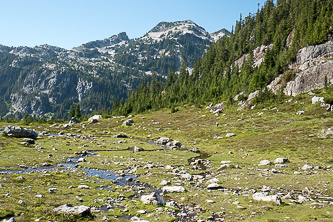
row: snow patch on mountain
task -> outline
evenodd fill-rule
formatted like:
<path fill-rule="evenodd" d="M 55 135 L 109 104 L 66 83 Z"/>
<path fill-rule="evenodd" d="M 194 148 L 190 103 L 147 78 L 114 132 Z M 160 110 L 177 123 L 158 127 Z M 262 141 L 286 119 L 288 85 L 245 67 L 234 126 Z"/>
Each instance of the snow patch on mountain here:
<path fill-rule="evenodd" d="M 215 42 L 226 35 L 229 36 L 230 34 L 230 32 L 229 31 L 225 29 L 222 29 L 218 31 L 210 34 L 211 39 Z"/>
<path fill-rule="evenodd" d="M 211 40 L 208 32 L 203 28 L 199 26 L 190 20 L 185 20 L 187 21 L 167 22 L 162 22 L 160 23 L 144 36 L 142 39 L 152 39 L 156 41 L 161 41 L 167 38 L 172 39 L 177 39 L 178 34 L 179 35 L 184 35 L 188 34 L 193 35 L 199 38 L 207 40 Z"/>

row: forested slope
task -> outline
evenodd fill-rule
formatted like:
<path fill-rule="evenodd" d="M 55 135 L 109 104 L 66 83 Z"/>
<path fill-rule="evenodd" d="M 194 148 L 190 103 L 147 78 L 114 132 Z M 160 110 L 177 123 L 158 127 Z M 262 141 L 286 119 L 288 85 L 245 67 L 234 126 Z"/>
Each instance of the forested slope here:
<path fill-rule="evenodd" d="M 262 90 L 278 76 L 283 74 L 281 81 L 282 88 L 295 77 L 296 70 L 290 68 L 291 63 L 295 62 L 297 51 L 306 46 L 320 44 L 332 37 L 333 13 L 333 0 L 278 0 L 276 6 L 272 0 L 268 0 L 262 8 L 258 10 L 256 14 L 250 14 L 245 17 L 241 15 L 229 37 L 225 36 L 210 47 L 202 59 L 196 62 L 191 76 L 186 70 L 184 63 L 178 76 L 174 71 L 170 71 L 165 86 L 154 78 L 150 84 L 142 84 L 140 88 L 130 96 L 124 104 L 119 107 L 114 107 L 113 113 L 123 114 L 134 112 L 141 112 L 152 109 L 158 109 L 167 107 L 171 108 L 177 105 L 186 103 L 191 104 L 199 104 L 223 100 L 232 103 L 235 95 L 242 93 L 241 100 L 247 98 L 248 94 L 256 90 Z M 284 95 L 281 89 L 277 94 L 277 96 L 266 91 L 266 97 L 275 97 L 265 99 L 279 99 Z"/>

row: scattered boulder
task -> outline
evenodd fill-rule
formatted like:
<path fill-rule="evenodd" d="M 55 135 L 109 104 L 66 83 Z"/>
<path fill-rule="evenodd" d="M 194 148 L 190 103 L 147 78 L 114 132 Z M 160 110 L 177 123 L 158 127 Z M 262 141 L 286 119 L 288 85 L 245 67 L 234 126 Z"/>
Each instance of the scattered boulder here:
<path fill-rule="evenodd" d="M 58 189 L 56 188 L 49 188 L 48 191 L 48 193 L 53 194 L 51 193 L 56 193 L 54 192 Z"/>
<path fill-rule="evenodd" d="M 324 97 L 320 97 L 314 96 L 312 99 L 312 104 L 314 104 L 318 102 L 324 103 Z"/>
<path fill-rule="evenodd" d="M 129 120 L 125 120 L 122 125 L 125 126 L 130 126 L 135 122 L 131 119 L 127 119 Z"/>
<path fill-rule="evenodd" d="M 288 158 L 277 158 L 274 160 L 274 164 L 283 164 L 288 162 Z"/>
<path fill-rule="evenodd" d="M 86 216 L 91 214 L 91 208 L 83 205 L 77 206 L 73 206 L 69 204 L 65 204 L 63 205 L 62 205 L 53 209 L 54 211 L 58 213 L 73 214 L 78 214 L 82 216 Z"/>
<path fill-rule="evenodd" d="M 331 128 L 327 128 L 329 129 L 324 129 L 321 131 L 322 132 L 318 134 L 319 137 L 324 139 L 329 138 L 333 138 L 333 129 Z"/>
<path fill-rule="evenodd" d="M 300 115 L 304 114 L 304 110 L 303 110 L 296 112 L 296 115 Z"/>
<path fill-rule="evenodd" d="M 313 166 L 306 164 L 302 167 L 302 170 L 309 170 L 313 169 Z"/>
<path fill-rule="evenodd" d="M 181 193 L 185 192 L 185 188 L 182 186 L 164 186 L 162 189 L 163 193 Z"/>
<path fill-rule="evenodd" d="M 88 119 L 88 123 L 90 124 L 95 123 L 97 123 L 100 118 L 101 120 L 102 116 L 100 115 L 95 115 L 93 116 Z"/>
<path fill-rule="evenodd" d="M 234 133 L 227 133 L 226 136 L 227 138 L 236 136 L 236 134 Z"/>
<path fill-rule="evenodd" d="M 207 188 L 207 189 L 212 190 L 220 189 L 223 187 L 217 183 L 212 183 L 208 185 Z"/>
<path fill-rule="evenodd" d="M 153 193 L 146 195 L 142 195 L 141 198 L 141 202 L 144 204 L 150 204 L 157 205 L 162 203 L 158 200 L 157 194 L 155 192 L 151 192 Z"/>
<path fill-rule="evenodd" d="M 149 222 L 149 221 L 141 219 L 138 217 L 135 216 L 131 218 L 131 221 L 134 222 Z"/>
<path fill-rule="evenodd" d="M 20 127 L 21 126 L 12 126 L 10 125 L 5 127 L 4 132 L 7 136 L 19 138 L 27 138 L 36 139 L 38 137 L 38 133 L 36 131 Z"/>
<path fill-rule="evenodd" d="M 74 117 L 72 117 L 69 122 L 70 127 L 71 126 L 75 124 L 81 123 L 81 121 Z"/>
<path fill-rule="evenodd" d="M 89 189 L 91 188 L 87 185 L 79 185 L 78 188 L 81 189 Z"/>
<path fill-rule="evenodd" d="M 178 141 L 174 140 L 173 142 L 172 140 L 172 145 L 175 147 L 179 148 L 183 145 Z"/>
<path fill-rule="evenodd" d="M 258 166 L 266 166 L 271 165 L 271 162 L 268 160 L 264 160 L 260 161 L 260 162 Z"/>
<path fill-rule="evenodd" d="M 195 153 L 200 153 L 200 151 L 197 147 L 193 147 L 195 148 L 188 150 Z"/>
<path fill-rule="evenodd" d="M 171 184 L 171 182 L 169 181 L 163 180 L 160 184 L 161 186 L 165 186 Z"/>
<path fill-rule="evenodd" d="M 220 170 L 224 170 L 230 168 L 230 164 L 224 164 L 220 165 L 221 166 L 217 169 Z"/>
<path fill-rule="evenodd" d="M 133 152 L 139 152 L 143 151 L 143 148 L 142 148 L 135 146 L 133 150 Z"/>
<path fill-rule="evenodd" d="M 8 219 L 4 219 L 3 222 L 16 222 L 15 217 L 12 217 Z"/>
<path fill-rule="evenodd" d="M 281 205 L 282 202 L 280 197 L 277 195 L 270 195 L 266 192 L 260 192 L 253 194 L 252 197 L 254 200 L 259 201 L 266 201 L 270 202 L 271 201 L 277 203 L 279 205 Z"/>
<path fill-rule="evenodd" d="M 192 175 L 186 172 L 186 173 L 180 175 L 182 179 L 188 180 L 192 180 Z"/>
<path fill-rule="evenodd" d="M 31 138 L 24 138 L 23 141 L 28 143 L 29 144 L 35 144 L 35 140 Z"/>
<path fill-rule="evenodd" d="M 218 115 L 224 111 L 225 109 L 223 103 L 225 102 L 220 102 L 222 103 L 219 103 L 213 106 L 213 104 L 210 105 L 205 108 L 209 109 L 210 107 L 210 112 L 215 113 L 213 114 Z"/>
<path fill-rule="evenodd" d="M 163 137 L 159 138 L 157 141 L 156 139 L 156 144 L 161 145 L 166 145 L 169 141 L 170 143 L 170 139 L 166 137 Z"/>
<path fill-rule="evenodd" d="M 166 202 L 165 205 L 166 207 L 177 208 L 178 208 L 178 206 L 176 202 L 174 201 L 168 201 L 170 202 Z"/>
<path fill-rule="evenodd" d="M 82 157 L 78 159 L 78 162 L 85 162 L 86 161 L 84 157 Z"/>

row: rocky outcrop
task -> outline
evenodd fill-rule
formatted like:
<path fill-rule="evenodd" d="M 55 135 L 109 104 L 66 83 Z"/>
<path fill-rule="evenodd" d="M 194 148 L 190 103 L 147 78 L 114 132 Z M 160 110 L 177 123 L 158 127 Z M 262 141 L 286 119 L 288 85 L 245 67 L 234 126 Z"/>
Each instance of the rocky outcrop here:
<path fill-rule="evenodd" d="M 36 139 L 38 137 L 38 133 L 36 131 L 20 127 L 21 126 L 6 126 L 6 129 L 5 127 L 4 132 L 7 136 L 19 138 L 29 138 Z"/>
<path fill-rule="evenodd" d="M 253 50 L 253 68 L 259 67 L 263 61 L 264 60 L 265 52 L 268 50 L 266 49 L 271 49 L 273 48 L 273 44 L 267 45 L 269 46 L 263 45 L 259 46 Z M 242 57 L 235 61 L 234 66 L 238 66 L 239 70 L 240 72 L 241 70 L 241 69 L 246 60 L 248 60 L 250 55 L 246 54 L 242 56 Z"/>
<path fill-rule="evenodd" d="M 333 67 L 333 60 L 321 60 L 318 64 L 314 66 L 296 74 L 295 80 L 288 82 L 284 90 L 285 95 L 295 96 L 299 94 L 308 92 L 314 89 L 320 88 L 324 88 L 325 84 L 325 76 L 326 76 L 329 84 L 333 84 L 333 75 L 332 71 Z"/>

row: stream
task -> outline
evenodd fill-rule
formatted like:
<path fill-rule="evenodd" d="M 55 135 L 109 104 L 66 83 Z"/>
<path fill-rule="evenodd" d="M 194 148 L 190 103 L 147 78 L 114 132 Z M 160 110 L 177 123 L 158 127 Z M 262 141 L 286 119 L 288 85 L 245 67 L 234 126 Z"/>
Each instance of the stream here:
<path fill-rule="evenodd" d="M 142 195 L 147 194 L 146 190 L 149 189 L 149 193 L 154 192 L 156 193 L 156 197 L 159 202 L 164 204 L 172 199 L 168 196 L 164 196 L 161 189 L 152 186 L 146 183 L 142 183 L 136 180 L 138 176 L 127 174 L 120 176 L 114 172 L 109 170 L 92 169 L 81 167 L 82 170 L 85 171 L 84 176 L 87 177 L 95 177 L 94 180 L 95 183 L 99 183 L 98 179 L 112 180 L 116 184 L 120 186 L 124 186 L 131 187 L 136 194 L 129 199 L 137 198 L 140 199 Z M 94 156 L 96 151 L 89 151 L 89 153 L 85 155 L 77 155 L 77 156 L 68 158 L 63 162 L 53 165 L 33 167 L 26 167 L 22 166 L 22 169 L 17 170 L 5 169 L 0 169 L 0 174 L 18 174 L 41 173 L 46 173 L 58 171 L 63 171 L 65 172 L 71 169 L 77 169 L 79 165 L 79 159 L 86 156 Z M 105 205 L 97 209 L 106 212 L 112 209 L 110 206 Z M 177 213 L 185 211 L 185 205 L 178 210 L 174 212 L 174 217 L 177 218 Z M 139 141 L 144 142 L 151 144 L 157 144 L 152 140 L 138 139 Z M 106 186 L 100 186 L 95 189 L 110 189 L 110 187 Z M 130 216 L 126 214 L 118 218 L 130 219 Z M 166 150 L 170 148 L 166 146 L 159 146 L 162 148 L 158 150 Z M 55 137 L 60 136 L 57 134 L 51 134 L 49 135 Z M 128 151 L 133 151 L 130 147 Z M 204 154 L 200 154 L 200 157 L 205 155 Z M 4 132 L 0 131 L 0 135 Z"/>

